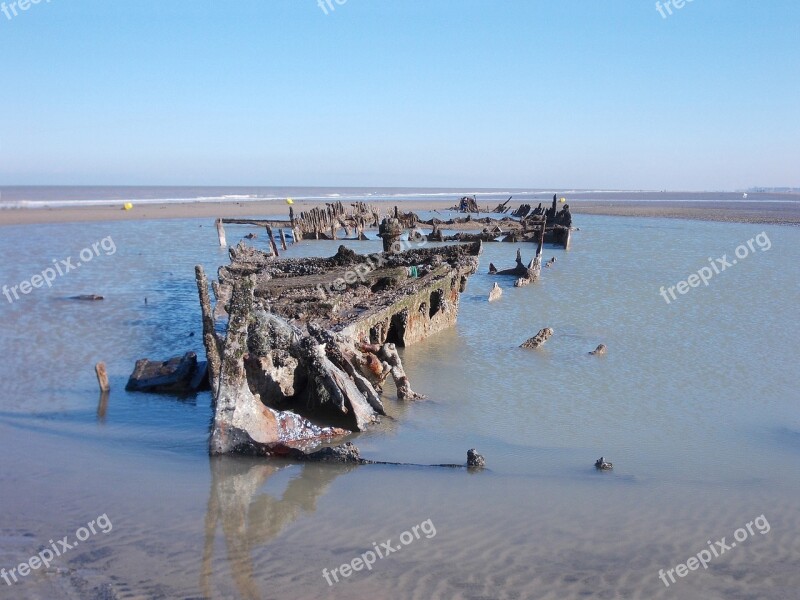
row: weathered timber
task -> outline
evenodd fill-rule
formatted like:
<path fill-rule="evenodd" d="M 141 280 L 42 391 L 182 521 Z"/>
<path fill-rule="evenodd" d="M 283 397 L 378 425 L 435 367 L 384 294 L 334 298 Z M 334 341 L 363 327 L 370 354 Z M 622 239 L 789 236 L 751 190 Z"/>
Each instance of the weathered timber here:
<path fill-rule="evenodd" d="M 215 332 L 213 315 L 208 290 L 208 282 L 202 266 L 195 266 L 196 281 L 200 300 L 204 342 L 207 358 L 209 383 L 212 390 L 216 392 L 218 385 L 218 376 L 221 365 L 221 352 L 222 342 Z M 219 285 L 215 289 L 215 295 L 219 298 Z"/>
<path fill-rule="evenodd" d="M 511 216 L 519 218 L 524 218 L 529 214 L 531 210 L 531 206 L 528 204 L 521 204 L 516 210 L 511 213 Z"/>
<path fill-rule="evenodd" d="M 218 234 L 218 239 L 220 247 L 227 247 L 225 232 L 223 224 L 223 219 L 216 219 L 216 226 Z"/>
<path fill-rule="evenodd" d="M 495 213 L 505 214 L 507 211 L 511 208 L 507 206 L 508 204 L 511 200 L 513 196 L 509 196 L 509 198 L 504 202 L 498 205 L 492 212 Z"/>
<path fill-rule="evenodd" d="M 104 362 L 98 362 L 95 366 L 95 370 L 98 382 L 101 393 L 106 393 L 110 391 L 110 386 L 109 384 L 106 366 Z"/>
<path fill-rule="evenodd" d="M 273 253 L 277 258 L 279 255 L 276 242 L 273 233 L 272 229 L 270 225 L 265 226 L 270 241 L 270 245 Z"/>
<path fill-rule="evenodd" d="M 104 297 L 100 295 L 92 294 L 85 294 L 83 295 L 78 295 L 69 297 L 69 299 L 75 300 L 88 301 L 99 301 L 104 299 Z"/>
<path fill-rule="evenodd" d="M 206 380 L 207 370 L 207 362 L 198 361 L 195 352 L 189 352 L 179 357 L 174 357 L 166 361 L 151 361 L 147 358 L 138 360 L 126 386 L 126 391 L 150 392 L 183 394 L 197 391 L 203 387 Z"/>
<path fill-rule="evenodd" d="M 512 276 L 516 278 L 527 279 L 534 282 L 539 277 L 541 270 L 541 258 L 538 254 L 526 267 L 523 263 L 520 250 L 518 248 L 516 258 L 516 266 L 512 268 L 498 271 L 493 264 L 490 264 L 490 274 L 501 276 Z"/>
<path fill-rule="evenodd" d="M 260 228 L 268 226 L 273 227 L 291 227 L 291 221 L 283 220 L 246 219 L 236 218 L 223 218 L 218 220 L 225 224 L 231 224 L 252 225 Z"/>

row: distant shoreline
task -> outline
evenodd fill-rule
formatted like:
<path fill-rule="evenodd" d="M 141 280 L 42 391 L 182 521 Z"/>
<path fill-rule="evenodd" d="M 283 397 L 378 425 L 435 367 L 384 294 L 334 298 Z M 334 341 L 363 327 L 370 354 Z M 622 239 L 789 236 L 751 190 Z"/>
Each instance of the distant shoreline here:
<path fill-rule="evenodd" d="M 232 200 L 223 202 L 149 203 L 135 204 L 132 210 L 126 211 L 120 206 L 88 206 L 28 209 L 24 208 L 0 209 L 0 226 L 112 221 L 136 221 L 140 220 L 233 217 L 265 217 L 288 218 L 288 204 L 282 199 L 240 202 Z M 702 201 L 572 200 L 568 199 L 573 214 L 666 218 L 727 222 L 800 225 L 800 202 L 762 201 Z M 455 205 L 456 197 L 407 200 L 374 200 L 374 204 L 397 206 L 403 211 L 443 210 Z M 324 204 L 318 200 L 295 200 L 293 206 L 296 213 Z M 517 207 L 522 201 L 511 200 L 510 206 Z M 496 201 L 487 202 L 479 199 L 481 205 L 490 204 L 496 205 Z M 480 213 L 481 218 L 493 213 Z"/>

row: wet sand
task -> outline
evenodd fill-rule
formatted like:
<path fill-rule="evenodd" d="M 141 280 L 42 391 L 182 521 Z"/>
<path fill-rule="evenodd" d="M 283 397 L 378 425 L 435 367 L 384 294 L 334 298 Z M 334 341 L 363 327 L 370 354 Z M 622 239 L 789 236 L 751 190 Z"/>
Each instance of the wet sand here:
<path fill-rule="evenodd" d="M 139 204 L 129 211 L 122 210 L 121 206 L 85 207 L 41 209 L 0 209 L 0 225 L 21 225 L 25 224 L 164 219 L 235 217 L 272 217 L 284 215 L 288 219 L 288 207 L 283 199 L 253 202 L 238 202 L 167 204 Z M 574 215 L 586 214 L 641 217 L 659 217 L 714 221 L 772 224 L 800 224 L 800 202 L 724 202 L 626 201 L 573 201 L 569 203 Z M 404 211 L 443 210 L 454 205 L 454 199 L 428 200 L 400 201 L 396 203 L 378 202 L 374 204 L 396 205 Z M 296 213 L 318 206 L 322 202 L 297 200 L 293 205 Z M 480 213 L 481 218 L 492 213 Z M 520 203 L 511 203 L 515 209 Z"/>
<path fill-rule="evenodd" d="M 784 202 L 683 202 L 657 201 L 639 202 L 631 201 L 611 201 L 607 202 L 577 202 L 570 207 L 574 215 L 586 214 L 601 215 L 670 218 L 713 221 L 772 224 L 800 224 L 800 203 Z"/>

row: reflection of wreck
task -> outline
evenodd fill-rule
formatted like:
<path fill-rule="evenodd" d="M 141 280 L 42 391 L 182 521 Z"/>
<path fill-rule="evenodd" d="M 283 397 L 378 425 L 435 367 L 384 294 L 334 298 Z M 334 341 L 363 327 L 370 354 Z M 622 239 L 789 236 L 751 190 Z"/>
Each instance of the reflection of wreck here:
<path fill-rule="evenodd" d="M 218 597 L 218 590 L 213 584 L 215 539 L 220 524 L 227 549 L 227 559 L 236 589 L 241 597 L 247 600 L 256 600 L 264 597 L 254 565 L 254 554 L 268 544 L 301 515 L 315 512 L 319 500 L 333 481 L 354 467 L 347 465 L 325 466 L 307 463 L 300 466 L 301 472 L 291 480 L 280 498 L 262 490 L 268 479 L 284 468 L 273 463 L 255 462 L 243 457 L 212 457 L 210 465 L 212 478 L 205 524 L 205 538 L 200 586 L 205 598 Z"/>
<path fill-rule="evenodd" d="M 419 397 L 411 388 L 395 347 L 414 343 L 455 323 L 461 293 L 465 288 L 468 276 L 476 271 L 481 242 L 361 256 L 342 246 L 333 258 L 278 259 L 243 245 L 231 249 L 231 264 L 219 269 L 219 280 L 213 286 L 218 305 L 212 312 L 205 273 L 197 266 L 197 280 L 203 314 L 204 336 L 215 410 L 210 447 L 211 454 L 237 452 L 265 455 L 291 454 L 305 442 L 327 439 L 362 430 L 384 413 L 380 395 L 384 381 L 391 375 L 401 400 Z M 216 330 L 216 320 L 227 315 L 228 319 L 224 340 Z M 384 247 L 392 247 L 396 241 L 386 234 Z"/>

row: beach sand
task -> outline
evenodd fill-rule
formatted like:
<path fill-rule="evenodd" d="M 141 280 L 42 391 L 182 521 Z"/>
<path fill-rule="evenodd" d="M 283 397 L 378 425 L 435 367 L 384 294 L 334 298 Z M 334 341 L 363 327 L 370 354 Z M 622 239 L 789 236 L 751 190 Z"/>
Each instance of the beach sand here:
<path fill-rule="evenodd" d="M 0 209 L 0 225 L 15 225 L 53 223 L 192 218 L 275 217 L 288 218 L 288 207 L 283 199 L 267 201 L 246 202 L 139 204 L 129 211 L 122 210 L 121 206 L 112 206 L 39 209 Z M 664 201 L 574 201 L 569 203 L 574 215 L 583 214 L 666 218 L 771 224 L 800 224 L 800 202 L 686 202 Z M 454 205 L 454 199 L 400 201 L 395 203 L 379 202 L 387 207 L 396 205 L 404 211 L 444 210 Z M 317 201 L 298 201 L 293 204 L 296 214 L 322 204 Z M 492 213 L 480 213 L 481 218 Z M 520 203 L 511 203 L 514 209 Z"/>

